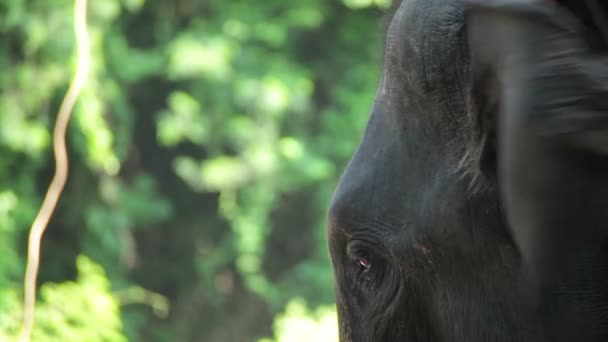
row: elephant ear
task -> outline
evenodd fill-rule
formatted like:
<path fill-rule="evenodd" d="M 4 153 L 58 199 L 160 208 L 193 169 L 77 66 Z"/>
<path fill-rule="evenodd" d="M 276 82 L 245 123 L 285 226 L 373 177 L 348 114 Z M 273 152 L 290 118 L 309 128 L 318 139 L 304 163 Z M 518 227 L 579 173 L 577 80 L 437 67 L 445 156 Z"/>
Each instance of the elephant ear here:
<path fill-rule="evenodd" d="M 465 0 L 466 13 L 481 11 L 500 11 L 506 13 L 518 13 L 521 15 L 530 15 L 535 16 L 567 26 L 571 19 L 567 19 L 568 16 L 575 19 L 587 29 L 589 33 L 594 33 L 596 39 L 602 40 L 605 45 L 608 41 L 608 2 L 603 0 Z"/>
<path fill-rule="evenodd" d="M 501 84 L 504 80 L 497 74 L 501 69 L 497 67 L 504 63 L 508 55 L 512 56 L 515 51 L 507 49 L 504 45 L 507 39 L 518 40 L 513 36 L 514 32 L 506 33 L 513 27 L 491 22 L 497 18 L 507 18 L 534 21 L 540 26 L 553 26 L 565 32 L 573 32 L 577 39 L 583 39 L 586 46 L 597 48 L 608 45 L 599 32 L 590 14 L 592 8 L 582 3 L 590 0 L 465 0 L 465 14 L 468 30 L 468 39 L 470 50 L 470 72 L 469 115 L 474 132 L 463 162 L 468 172 L 474 175 L 473 184 L 476 188 L 482 188 L 488 183 L 495 185 L 497 169 L 496 161 L 497 137 L 497 113 L 501 102 Z M 514 48 L 521 50 L 523 42 L 516 42 Z M 478 183 L 478 178 L 485 181 Z M 604 16 L 599 14 L 595 17 Z"/>
<path fill-rule="evenodd" d="M 565 8 L 578 18 L 591 30 L 597 33 L 597 35 L 601 37 L 604 42 L 608 42 L 608 3 L 603 0 L 554 0 L 556 4 Z"/>
<path fill-rule="evenodd" d="M 565 1 L 531 0 L 468 0 L 466 11 L 472 79 L 475 97 L 493 100 L 474 115 L 490 117 L 496 138 L 496 167 L 497 181 L 509 226 L 528 273 L 526 287 L 532 295 L 544 329 L 537 341 L 608 341 L 608 175 L 608 45 L 600 26 L 603 12 L 592 16 L 590 2 L 569 3 Z"/>

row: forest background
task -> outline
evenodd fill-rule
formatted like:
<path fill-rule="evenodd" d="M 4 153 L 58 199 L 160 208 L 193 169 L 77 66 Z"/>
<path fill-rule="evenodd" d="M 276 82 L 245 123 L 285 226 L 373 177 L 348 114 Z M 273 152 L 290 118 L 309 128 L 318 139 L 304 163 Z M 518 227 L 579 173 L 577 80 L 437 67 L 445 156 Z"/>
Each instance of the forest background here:
<path fill-rule="evenodd" d="M 33 341 L 237 341 L 337 341 L 332 273 L 325 240 L 326 207 L 339 177 L 361 136 L 378 82 L 381 63 L 382 37 L 390 0 L 227 1 L 223 0 L 106 0 L 89 2 L 88 25 L 93 65 L 69 127 L 70 178 L 42 243 L 38 304 Z M 73 5 L 71 0 L 4 0 L 0 2 L 0 268 L 0 341 L 14 341 L 20 329 L 28 230 L 39 207 L 54 170 L 51 140 L 52 125 L 75 68 Z"/>

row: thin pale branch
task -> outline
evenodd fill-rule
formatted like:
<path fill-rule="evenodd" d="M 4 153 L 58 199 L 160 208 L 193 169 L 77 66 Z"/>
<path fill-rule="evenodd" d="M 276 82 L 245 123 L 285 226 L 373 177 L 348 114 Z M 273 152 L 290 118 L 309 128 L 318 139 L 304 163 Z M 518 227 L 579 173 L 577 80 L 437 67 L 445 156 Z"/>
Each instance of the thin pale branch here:
<path fill-rule="evenodd" d="M 66 146 L 66 132 L 74 106 L 85 83 L 88 75 L 91 62 L 87 24 L 87 0 L 74 0 L 74 29 L 76 37 L 77 51 L 77 60 L 75 73 L 69 88 L 60 106 L 54 129 L 53 140 L 55 163 L 55 172 L 40 209 L 31 227 L 28 245 L 28 257 L 24 282 L 24 301 L 23 324 L 19 338 L 19 342 L 26 342 L 30 341 L 35 319 L 36 295 L 36 287 L 39 264 L 41 240 L 66 183 L 68 175 L 68 158 Z"/>

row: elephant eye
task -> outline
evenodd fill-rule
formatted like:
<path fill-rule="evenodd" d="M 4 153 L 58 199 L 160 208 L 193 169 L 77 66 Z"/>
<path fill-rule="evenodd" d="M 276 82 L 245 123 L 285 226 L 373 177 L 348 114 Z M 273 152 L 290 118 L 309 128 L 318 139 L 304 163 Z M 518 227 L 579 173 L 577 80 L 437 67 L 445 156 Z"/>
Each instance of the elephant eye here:
<path fill-rule="evenodd" d="M 354 240 L 349 243 L 347 248 L 347 252 L 350 259 L 358 274 L 362 275 L 369 276 L 375 259 L 372 255 L 371 248 L 370 244 L 364 241 L 358 240 Z"/>
<path fill-rule="evenodd" d="M 368 271 L 371 267 L 371 261 L 366 257 L 360 257 L 358 261 L 362 271 Z"/>

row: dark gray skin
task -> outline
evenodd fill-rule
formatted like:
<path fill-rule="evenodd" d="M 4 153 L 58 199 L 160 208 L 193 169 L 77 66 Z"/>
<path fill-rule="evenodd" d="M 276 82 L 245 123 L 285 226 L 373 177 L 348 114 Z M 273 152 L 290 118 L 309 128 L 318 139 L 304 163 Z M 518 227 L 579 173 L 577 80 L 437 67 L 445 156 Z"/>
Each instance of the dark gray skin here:
<path fill-rule="evenodd" d="M 329 214 L 328 239 L 335 275 L 341 341 L 380 341 L 608 341 L 608 250 L 607 245 L 608 197 L 608 65 L 602 27 L 582 1 L 486 0 L 406 0 L 399 5 L 387 33 L 383 75 L 366 131 L 334 194 Z"/>

